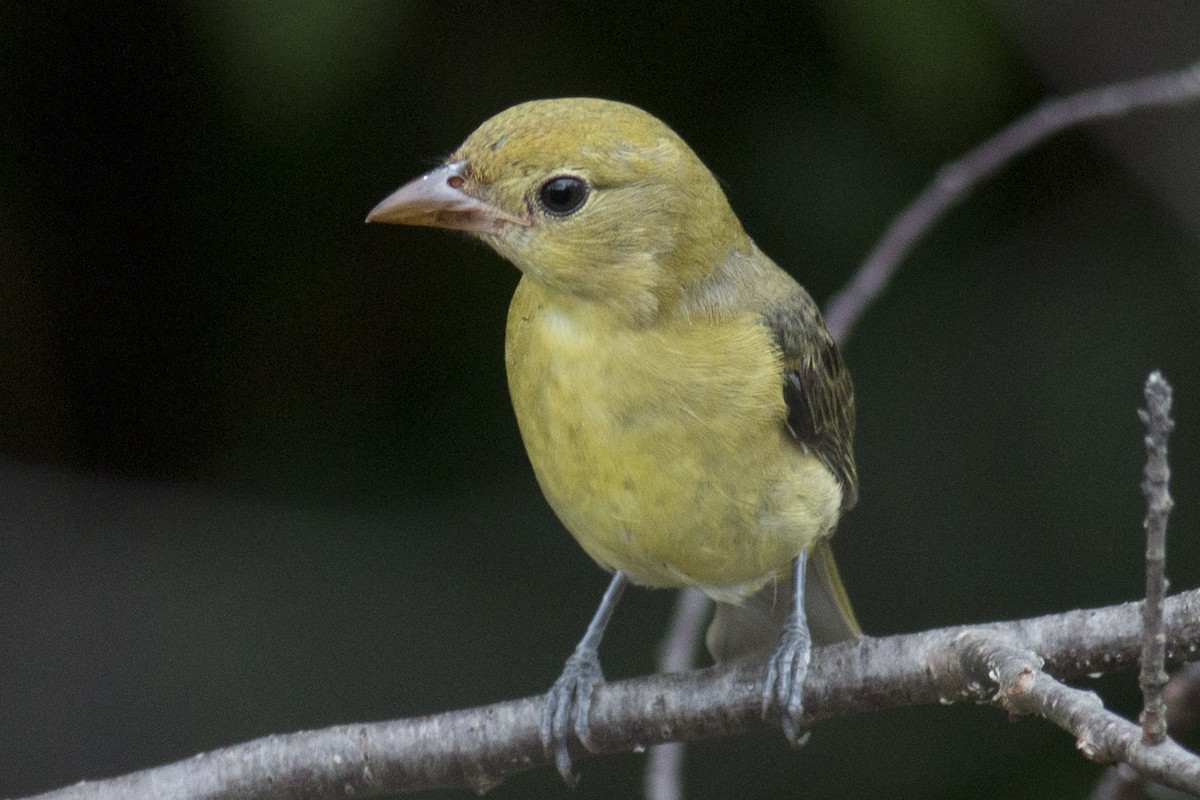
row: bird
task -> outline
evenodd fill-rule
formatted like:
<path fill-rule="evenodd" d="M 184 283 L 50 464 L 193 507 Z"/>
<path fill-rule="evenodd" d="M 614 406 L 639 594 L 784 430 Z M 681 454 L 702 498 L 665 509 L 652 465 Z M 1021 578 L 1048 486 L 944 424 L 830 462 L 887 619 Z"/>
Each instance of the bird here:
<path fill-rule="evenodd" d="M 653 115 L 630 104 L 595 97 L 524 101 L 484 121 L 442 164 L 395 190 L 370 211 L 366 221 L 462 230 L 488 245 L 521 272 L 506 318 L 505 363 L 512 405 L 528 457 L 545 499 L 585 552 L 612 575 L 595 616 L 547 696 L 539 732 L 547 755 L 570 786 L 577 782 L 568 748 L 571 733 L 590 749 L 591 691 L 604 680 L 597 649 L 626 585 L 656 588 L 697 587 L 719 604 L 707 642 L 719 661 L 758 652 L 766 629 L 774 643 L 763 689 L 763 718 L 774 708 L 791 743 L 801 744 L 803 687 L 813 642 L 808 616 L 821 644 L 861 635 L 829 547 L 829 536 L 859 494 L 853 447 L 855 416 L 853 384 L 841 353 L 810 294 L 758 248 L 743 228 L 716 177 L 677 133 Z"/>

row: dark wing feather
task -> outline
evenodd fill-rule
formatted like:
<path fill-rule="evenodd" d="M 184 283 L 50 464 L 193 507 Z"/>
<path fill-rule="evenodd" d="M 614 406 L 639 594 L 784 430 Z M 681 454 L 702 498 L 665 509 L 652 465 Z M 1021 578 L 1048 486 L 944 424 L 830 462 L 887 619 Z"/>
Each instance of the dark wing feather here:
<path fill-rule="evenodd" d="M 857 500 L 858 486 L 852 447 L 855 424 L 855 414 L 853 386 L 839 349 L 829 333 L 815 304 L 802 289 L 783 304 L 764 313 L 764 322 L 774 333 L 784 359 L 783 394 L 788 413 L 787 425 L 797 440 L 813 451 L 841 482 L 843 490 L 843 510 L 851 508 Z"/>

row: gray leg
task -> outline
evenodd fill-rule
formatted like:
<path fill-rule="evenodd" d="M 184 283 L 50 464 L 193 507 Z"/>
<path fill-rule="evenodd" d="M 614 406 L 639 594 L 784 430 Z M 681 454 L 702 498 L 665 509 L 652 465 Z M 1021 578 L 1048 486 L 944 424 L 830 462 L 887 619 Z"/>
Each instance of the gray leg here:
<path fill-rule="evenodd" d="M 793 608 L 785 627 L 778 646 L 769 663 L 768 672 L 763 694 L 763 712 L 765 716 L 773 704 L 780 710 L 784 734 L 795 748 L 803 744 L 800 722 L 803 709 L 803 687 L 811 654 L 811 639 L 807 624 L 804 605 L 804 585 L 807 560 L 807 550 L 794 557 L 793 565 L 794 585 Z"/>
<path fill-rule="evenodd" d="M 589 747 L 590 735 L 588 728 L 592 689 L 604 680 L 598 654 L 598 648 L 607 625 L 627 583 L 627 577 L 622 573 L 616 571 L 584 636 L 566 662 L 563 672 L 548 692 L 540 729 L 540 735 L 547 757 L 553 759 L 560 774 L 568 785 L 574 788 L 579 778 L 573 773 L 568 746 L 568 736 L 572 729 L 585 747 Z"/>

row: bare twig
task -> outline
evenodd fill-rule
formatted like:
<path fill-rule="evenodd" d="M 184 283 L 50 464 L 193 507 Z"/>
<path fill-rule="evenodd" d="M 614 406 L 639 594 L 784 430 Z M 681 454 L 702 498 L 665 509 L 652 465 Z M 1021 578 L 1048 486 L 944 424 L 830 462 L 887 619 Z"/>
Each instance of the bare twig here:
<path fill-rule="evenodd" d="M 1163 689 L 1168 679 L 1164 666 L 1162 623 L 1162 607 L 1167 587 L 1165 571 L 1167 521 L 1173 504 L 1169 491 L 1170 470 L 1167 455 L 1167 442 L 1174 423 L 1170 416 L 1172 396 L 1171 388 L 1159 371 L 1155 371 L 1148 376 L 1144 390 L 1146 409 L 1139 409 L 1138 415 L 1148 429 L 1145 441 L 1147 456 L 1141 488 L 1146 499 L 1148 508 L 1144 524 L 1146 533 L 1146 596 L 1143 606 L 1144 638 L 1141 669 L 1139 679 L 1144 699 L 1141 717 L 1145 744 L 1151 745 L 1165 741 L 1167 733 L 1166 709 L 1163 697 Z"/>
<path fill-rule="evenodd" d="M 672 616 L 672 622 L 669 628 L 670 636 L 666 637 L 660 645 L 657 662 L 659 672 L 676 672 L 685 671 L 693 667 L 699 640 L 697 632 L 701 630 L 706 619 L 709 606 L 708 599 L 699 589 L 689 588 L 679 592 Z"/>
<path fill-rule="evenodd" d="M 1185 665 L 1173 675 L 1164 690 L 1168 731 L 1170 736 L 1178 739 L 1195 730 L 1200 722 L 1200 662 L 1193 662 Z M 1162 800 L 1167 791 L 1154 784 L 1149 784 L 1145 778 L 1126 764 L 1119 764 L 1108 769 L 1096 783 L 1090 795 L 1090 800 L 1141 800 L 1153 796 Z"/>
<path fill-rule="evenodd" d="M 667 635 L 660 646 L 658 660 L 658 672 L 665 673 L 686 671 L 694 665 L 695 654 L 710 605 L 708 598 L 699 589 L 689 588 L 678 592 Z M 643 789 L 646 800 L 683 800 L 683 760 L 685 748 L 682 742 L 670 742 L 651 748 L 647 759 Z"/>
<path fill-rule="evenodd" d="M 898 266 L 915 244 L 942 216 L 1003 165 L 1052 135 L 1079 124 L 1106 118 L 1120 117 L 1136 110 L 1200 99 L 1200 61 L 1183 69 L 1085 91 L 1063 98 L 1048 100 L 956 161 L 942 167 L 931 184 L 897 217 L 846 288 L 830 302 L 825 322 L 836 340 L 843 340 L 865 309 L 880 293 Z"/>
<path fill-rule="evenodd" d="M 976 673 L 990 677 L 1000 687 L 993 701 L 1010 712 L 1040 715 L 1076 736 L 1078 749 L 1089 759 L 1104 763 L 1118 762 L 1127 764 L 1140 774 L 1159 783 L 1200 795 L 1200 758 L 1164 737 L 1159 743 L 1150 744 L 1145 741 L 1138 726 L 1106 710 L 1100 698 L 1093 692 L 1068 687 L 1042 671 L 1041 661 L 1035 654 L 994 636 L 966 639 L 962 651 L 964 659 Z"/>
<path fill-rule="evenodd" d="M 1167 520 L 1174 505 L 1169 493 L 1170 470 L 1167 455 L 1167 443 L 1174 424 L 1171 418 L 1172 390 L 1159 371 L 1148 375 L 1144 389 L 1146 408 L 1137 412 L 1147 430 L 1145 441 L 1147 454 L 1142 489 L 1148 508 L 1144 524 L 1146 540 L 1146 598 L 1143 604 L 1143 642 L 1139 682 L 1143 693 L 1142 740 L 1146 748 L 1166 741 L 1168 729 L 1175 735 L 1193 724 L 1200 704 L 1200 672 L 1193 663 L 1168 682 L 1165 667 L 1162 609 L 1168 583 L 1165 574 Z M 1147 797 L 1147 784 L 1154 776 L 1120 763 L 1106 772 L 1093 788 L 1092 800 L 1122 800 Z"/>
<path fill-rule="evenodd" d="M 547 763 L 537 731 L 545 697 L 532 697 L 484 707 L 407 720 L 339 726 L 323 730 L 269 737 L 119 778 L 71 786 L 38 797 L 42 800 L 230 799 L 367 797 L 454 786 L 483 790 L 516 773 Z M 978 700 L 985 693 L 978 674 L 964 665 L 958 644 L 966 637 L 996 636 L 1044 656 L 1046 673 L 1066 679 L 1096 671 L 1131 668 L 1139 657 L 1141 625 L 1138 603 L 968 628 L 953 628 L 879 639 L 868 637 L 815 650 L 804 693 L 806 722 L 881 709 L 962 699 Z M 591 727 L 597 754 L 625 751 L 663 742 L 719 737 L 763 728 L 761 697 L 764 665 L 737 664 L 680 674 L 658 675 L 601 685 L 595 690 Z M 1167 598 L 1164 610 L 1167 655 L 1172 662 L 1200 657 L 1200 589 Z M 588 754 L 574 744 L 571 756 L 582 759 Z"/>

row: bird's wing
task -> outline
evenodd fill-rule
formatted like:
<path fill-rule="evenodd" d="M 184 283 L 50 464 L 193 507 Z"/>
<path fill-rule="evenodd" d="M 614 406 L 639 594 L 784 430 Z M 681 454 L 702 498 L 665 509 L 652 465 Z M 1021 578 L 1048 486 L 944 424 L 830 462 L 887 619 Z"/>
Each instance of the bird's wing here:
<path fill-rule="evenodd" d="M 798 441 L 810 449 L 838 478 L 843 490 L 843 510 L 851 508 L 857 500 L 857 477 L 852 448 L 855 420 L 853 386 L 839 349 L 828 331 L 814 302 L 802 290 L 788 297 L 787 302 L 766 312 L 763 321 L 773 331 L 783 356 L 782 390 L 787 409 L 787 426 Z"/>

